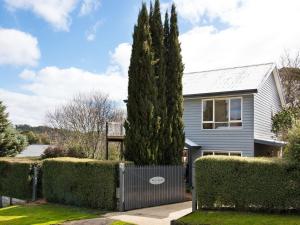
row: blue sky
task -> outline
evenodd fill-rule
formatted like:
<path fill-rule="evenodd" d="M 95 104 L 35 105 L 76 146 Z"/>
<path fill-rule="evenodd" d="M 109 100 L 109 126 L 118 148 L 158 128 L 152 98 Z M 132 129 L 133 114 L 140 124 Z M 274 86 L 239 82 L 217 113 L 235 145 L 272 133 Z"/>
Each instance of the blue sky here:
<path fill-rule="evenodd" d="M 44 118 L 46 112 L 65 102 L 75 94 L 79 92 L 101 91 L 108 94 L 123 107 L 121 100 L 126 98 L 127 84 L 127 72 L 130 56 L 133 28 L 142 1 L 138 0 L 122 1 L 118 0 L 5 0 L 0 2 L 0 99 L 7 105 L 11 120 L 15 123 L 28 123 L 34 125 L 47 123 Z M 300 32 L 295 28 L 300 17 L 297 11 L 300 7 L 298 0 L 277 1 L 261 0 L 175 0 L 179 16 L 180 39 L 182 46 L 183 59 L 186 72 L 232 66 L 269 62 L 279 62 L 280 55 L 286 50 L 293 52 L 300 49 Z M 161 1 L 163 11 L 170 7 L 171 1 Z"/>

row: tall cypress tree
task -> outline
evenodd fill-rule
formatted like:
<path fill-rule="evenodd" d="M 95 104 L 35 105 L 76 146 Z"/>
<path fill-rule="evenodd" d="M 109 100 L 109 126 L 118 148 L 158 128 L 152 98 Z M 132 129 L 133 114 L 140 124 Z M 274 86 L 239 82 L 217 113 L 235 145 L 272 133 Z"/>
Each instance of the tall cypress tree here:
<path fill-rule="evenodd" d="M 0 100 L 0 133 L 4 132 L 7 128 L 9 126 L 8 113 L 6 113 L 6 108 Z"/>
<path fill-rule="evenodd" d="M 181 164 L 182 150 L 183 152 L 185 138 L 184 133 L 184 126 L 182 117 L 183 115 L 183 107 L 182 84 L 182 78 L 183 74 L 184 66 L 182 62 L 181 49 L 179 41 L 179 33 L 177 21 L 177 17 L 176 8 L 173 3 L 171 11 L 170 26 L 168 30 L 168 25 L 165 21 L 165 44 L 167 48 L 166 71 L 167 105 L 167 127 L 168 127 L 167 131 L 169 136 L 168 141 L 168 147 L 166 152 L 165 150 L 165 160 L 167 164 Z M 167 13 L 166 16 L 167 19 Z"/>
<path fill-rule="evenodd" d="M 159 147 L 157 157 L 158 155 L 157 164 L 164 164 L 164 158 L 163 160 L 164 151 L 166 148 L 166 136 L 165 123 L 167 116 L 166 93 L 165 64 L 164 55 L 165 57 L 164 44 L 164 30 L 161 17 L 160 4 L 159 0 L 155 0 L 154 10 L 151 2 L 150 9 L 150 28 L 152 40 L 152 49 L 154 57 L 154 62 L 153 66 L 156 79 L 157 83 L 157 88 L 159 93 L 157 97 L 157 104 L 155 108 L 156 113 L 159 118 L 159 126 L 157 138 Z"/>
<path fill-rule="evenodd" d="M 134 28 L 132 51 L 128 75 L 129 76 L 128 91 L 127 114 L 127 120 L 125 124 L 126 133 L 125 142 L 126 151 L 125 152 L 125 156 L 126 160 L 134 161 L 137 164 L 141 165 L 157 163 L 157 154 L 158 145 L 156 140 L 157 134 L 158 122 L 159 122 L 155 111 L 155 107 L 157 98 L 157 88 L 152 63 L 153 65 L 153 59 L 152 44 L 150 30 L 148 12 L 144 2 L 139 13 L 138 21 Z"/>

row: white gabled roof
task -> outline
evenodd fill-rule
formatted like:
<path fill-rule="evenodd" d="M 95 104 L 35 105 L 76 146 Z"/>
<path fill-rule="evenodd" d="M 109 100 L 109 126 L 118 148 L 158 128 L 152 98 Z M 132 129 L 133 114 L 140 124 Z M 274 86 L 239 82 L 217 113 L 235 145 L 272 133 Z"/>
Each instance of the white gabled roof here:
<path fill-rule="evenodd" d="M 265 63 L 267 64 L 262 64 L 246 66 L 213 70 L 207 71 L 188 73 L 184 74 L 183 79 L 183 95 L 186 97 L 191 96 L 195 96 L 216 95 L 224 93 L 245 92 L 253 93 L 257 92 L 258 88 L 262 85 L 271 73 L 276 67 L 274 63 Z"/>

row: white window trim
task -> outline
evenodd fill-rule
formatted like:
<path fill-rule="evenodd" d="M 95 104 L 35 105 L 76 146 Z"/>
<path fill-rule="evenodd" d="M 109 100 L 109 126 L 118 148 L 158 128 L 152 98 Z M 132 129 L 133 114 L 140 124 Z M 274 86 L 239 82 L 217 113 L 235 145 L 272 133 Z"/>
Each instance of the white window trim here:
<path fill-rule="evenodd" d="M 202 99 L 202 110 L 201 121 L 202 119 L 201 128 L 203 130 L 216 130 L 239 129 L 243 129 L 244 124 L 243 121 L 243 97 L 219 97 L 215 98 L 208 98 Z M 205 129 L 203 128 L 203 124 L 208 123 L 214 123 L 212 124 L 220 123 L 224 123 L 224 122 L 215 122 L 215 100 L 228 100 L 229 104 L 228 103 L 228 125 L 230 126 L 226 127 L 217 129 L 215 128 L 209 129 Z M 230 118 L 231 114 L 230 116 L 231 99 L 240 99 L 241 101 L 241 120 L 231 120 Z M 204 101 L 213 101 L 213 121 L 204 121 L 203 118 L 204 110 L 203 112 L 204 105 Z M 242 126 L 236 127 L 232 127 L 231 128 L 230 123 L 242 123 Z"/>
<path fill-rule="evenodd" d="M 233 151 L 219 150 L 202 150 L 201 152 L 201 156 L 203 156 L 203 153 L 207 152 L 214 153 L 211 155 L 215 155 L 215 153 L 228 153 L 228 156 L 231 156 L 232 153 L 238 153 L 242 155 L 239 157 L 243 157 L 243 155 L 242 151 Z"/>

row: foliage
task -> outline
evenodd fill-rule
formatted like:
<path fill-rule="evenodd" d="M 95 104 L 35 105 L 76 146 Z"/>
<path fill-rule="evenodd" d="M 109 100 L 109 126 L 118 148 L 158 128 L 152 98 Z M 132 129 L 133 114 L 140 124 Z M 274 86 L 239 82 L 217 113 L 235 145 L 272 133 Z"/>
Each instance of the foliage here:
<path fill-rule="evenodd" d="M 287 139 L 288 143 L 286 147 L 285 148 L 284 156 L 290 160 L 295 162 L 298 163 L 300 162 L 300 121 L 297 121 L 291 130 L 289 130 Z"/>
<path fill-rule="evenodd" d="M 55 159 L 48 159 L 44 160 L 42 168 L 43 172 L 43 193 L 48 202 L 53 202 L 73 205 L 111 210 L 116 209 L 116 190 L 118 179 L 118 161 L 103 161 L 87 159 L 63 158 L 57 158 Z"/>
<path fill-rule="evenodd" d="M 223 156 L 206 156 L 198 159 L 195 164 L 196 168 L 196 189 L 199 208 L 221 208 L 226 207 L 234 208 L 238 210 L 263 210 L 274 211 L 294 209 L 300 210 L 300 166 L 280 159 L 252 158 L 231 157 Z"/>
<path fill-rule="evenodd" d="M 171 11 L 170 25 L 169 32 L 167 26 L 165 29 L 165 38 L 167 39 L 165 42 L 167 50 L 166 61 L 166 91 L 167 95 L 166 99 L 167 105 L 167 117 L 166 124 L 167 134 L 166 138 L 167 143 L 167 147 L 164 152 L 164 162 L 167 164 L 177 164 L 181 163 L 181 158 L 184 145 L 185 137 L 184 135 L 183 112 L 182 80 L 184 66 L 182 62 L 181 49 L 179 41 L 179 33 L 177 21 L 177 15 L 175 6 L 173 3 Z M 167 13 L 166 15 L 165 24 L 168 25 L 167 21 Z"/>
<path fill-rule="evenodd" d="M 125 124 L 126 132 L 125 145 L 126 147 L 125 158 L 139 164 L 180 164 L 184 143 L 183 120 L 182 121 L 183 111 L 182 82 L 183 66 L 179 38 L 179 34 L 177 22 L 177 13 L 174 5 L 172 6 L 170 24 L 167 12 L 164 27 L 162 25 L 159 0 L 155 0 L 154 9 L 151 3 L 149 17 L 144 3 L 138 17 L 138 21 L 134 28 L 133 41 L 129 72 L 128 96 L 127 109 L 127 120 Z"/>
<path fill-rule="evenodd" d="M 0 196 L 7 196 L 16 198 L 21 199 L 28 200 L 32 198 L 32 189 L 33 167 L 39 164 L 39 162 L 35 160 L 31 159 L 21 158 L 0 158 Z"/>
<path fill-rule="evenodd" d="M 51 134 L 51 144 L 63 146 L 67 148 L 75 146 L 78 146 L 85 151 L 86 157 L 92 158 L 105 159 L 105 124 L 110 121 L 123 122 L 123 111 L 117 108 L 117 106 L 114 101 L 110 100 L 109 96 L 99 92 L 91 92 L 93 93 L 81 94 L 83 93 L 77 95 L 67 103 L 58 107 L 55 111 L 47 113 L 47 118 L 49 123 L 53 129 L 53 134 Z"/>
<path fill-rule="evenodd" d="M 281 67 L 279 70 L 279 74 L 283 88 L 284 92 L 285 99 L 288 106 L 293 107 L 300 106 L 300 54 L 299 50 L 295 55 L 292 56 L 289 52 L 285 51 L 281 58 Z"/>
<path fill-rule="evenodd" d="M 33 144 L 43 144 L 48 145 L 50 144 L 50 140 L 47 134 L 45 133 L 36 133 L 32 131 L 22 131 L 21 134 L 27 137 L 28 142 L 30 145 Z"/>
<path fill-rule="evenodd" d="M 80 147 L 82 146 L 73 146 L 66 148 L 62 146 L 49 146 L 48 149 L 47 147 L 41 157 L 44 159 L 48 158 L 67 157 L 82 158 L 86 158 L 85 151 Z"/>
<path fill-rule="evenodd" d="M 290 215 L 257 213 L 224 211 L 198 211 L 187 215 L 179 219 L 172 223 L 172 225 L 197 225 L 201 224 L 220 225 L 260 225 L 264 224 L 273 225 L 291 225 L 300 224 L 300 215 Z"/>
<path fill-rule="evenodd" d="M 279 112 L 272 117 L 272 132 L 276 133 L 278 135 L 284 140 L 286 140 L 288 132 L 288 130 L 292 128 L 293 125 L 297 119 L 300 119 L 300 108 L 298 107 L 287 107 L 285 108 L 284 108 Z"/>
<path fill-rule="evenodd" d="M 34 224 L 37 225 L 41 225 L 60 224 L 67 221 L 86 219 L 89 219 L 99 217 L 98 213 L 87 209 L 60 205 L 54 204 L 43 204 L 39 205 L 35 204 L 31 204 L 27 205 L 21 205 L 4 208 L 0 209 L 0 224 L 19 225 L 30 225 Z"/>
<path fill-rule="evenodd" d="M 157 163 L 158 142 L 157 137 L 159 125 L 159 119 L 155 110 L 157 95 L 157 89 L 153 66 L 153 56 L 151 39 L 148 12 L 144 2 L 138 16 L 138 21 L 134 28 L 132 50 L 128 75 L 129 76 L 128 89 L 127 116 L 127 120 L 125 123 L 126 134 L 125 141 L 125 146 L 126 150 L 125 155 L 126 160 L 134 161 L 135 163 L 144 165 Z"/>
<path fill-rule="evenodd" d="M 0 100 L 0 157 L 7 156 L 14 156 L 19 153 L 26 147 L 27 143 L 26 137 L 17 132 L 8 121 L 8 114 L 5 112 L 6 108 L 2 103 Z"/>
<path fill-rule="evenodd" d="M 167 147 L 166 138 L 167 133 L 166 129 L 167 113 L 166 97 L 167 93 L 166 86 L 166 72 L 165 57 L 164 34 L 164 29 L 162 23 L 161 15 L 160 4 L 159 0 L 155 0 L 154 9 L 151 3 L 149 19 L 150 28 L 152 43 L 152 48 L 154 59 L 153 65 L 155 78 L 156 78 L 157 90 L 159 90 L 159 94 L 157 96 L 157 103 L 155 109 L 156 114 L 159 118 L 159 127 L 157 137 L 158 143 L 159 149 L 158 147 L 158 152 L 156 156 L 157 160 L 156 164 L 165 164 L 164 158 L 163 156 L 165 151 Z"/>

